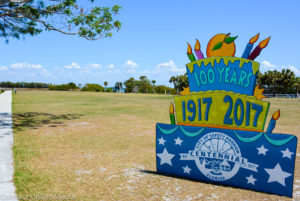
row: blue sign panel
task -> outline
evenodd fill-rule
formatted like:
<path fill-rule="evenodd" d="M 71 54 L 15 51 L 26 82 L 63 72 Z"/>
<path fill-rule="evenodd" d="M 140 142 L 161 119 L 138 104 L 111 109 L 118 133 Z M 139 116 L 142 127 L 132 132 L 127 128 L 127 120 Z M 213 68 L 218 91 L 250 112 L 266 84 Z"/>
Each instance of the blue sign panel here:
<path fill-rule="evenodd" d="M 241 94 L 249 95 L 253 95 L 257 75 L 257 71 L 259 64 L 255 62 L 241 58 L 229 57 L 222 57 L 220 58 L 216 57 L 203 60 L 194 61 L 194 62 L 187 64 L 187 72 L 189 83 L 190 91 L 192 92 L 221 90 L 230 91 Z M 230 65 L 227 64 L 230 62 Z M 256 68 L 253 66 L 257 66 Z"/>
<path fill-rule="evenodd" d="M 160 123 L 156 125 L 156 141 L 157 172 L 167 174 L 208 182 L 218 183 L 231 186 L 292 197 L 294 173 L 295 162 L 297 141 L 297 137 L 289 134 L 270 134 L 247 131 L 202 127 L 172 125 Z"/>

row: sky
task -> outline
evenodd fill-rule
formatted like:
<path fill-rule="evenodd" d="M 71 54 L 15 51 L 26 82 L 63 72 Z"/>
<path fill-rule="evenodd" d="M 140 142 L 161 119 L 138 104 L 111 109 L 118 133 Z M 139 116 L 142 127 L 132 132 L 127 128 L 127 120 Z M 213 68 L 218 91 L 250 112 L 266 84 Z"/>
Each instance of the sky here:
<path fill-rule="evenodd" d="M 219 33 L 231 33 L 231 36 L 239 36 L 235 41 L 236 47 L 236 57 L 241 57 L 245 47 L 251 37 L 260 32 L 260 37 L 254 47 L 262 40 L 270 36 L 272 37 L 268 45 L 255 60 L 261 64 L 260 68 L 262 72 L 269 70 L 279 70 L 286 68 L 293 70 L 297 76 L 300 76 L 300 25 L 300 0 L 285 1 L 281 0 L 242 0 L 229 0 L 225 1 L 217 0 L 204 1 L 200 0 L 153 0 L 149 1 L 133 0 L 122 1 L 104 0 L 98 4 L 104 6 L 111 6 L 117 4 L 123 7 L 116 19 L 121 20 L 122 28 L 110 38 L 106 38 L 96 41 L 90 41 L 74 36 L 70 36 L 55 32 L 45 32 L 33 37 L 28 36 L 23 39 L 11 39 L 7 45 L 4 38 L 0 38 L 0 54 L 2 58 L 0 62 L 0 81 L 24 82 L 38 82 L 58 84 L 73 82 L 77 84 L 96 83 L 103 85 L 106 80 L 112 86 L 119 81 L 123 82 L 131 77 L 138 79 L 141 75 L 145 75 L 151 80 L 156 80 L 157 85 L 173 86 L 169 82 L 170 76 L 183 75 L 186 71 L 186 64 L 190 62 L 187 56 L 187 42 L 194 46 L 196 39 L 200 41 L 201 49 L 205 56 L 207 43 L 213 36 Z M 83 4 L 84 0 L 78 0 Z"/>

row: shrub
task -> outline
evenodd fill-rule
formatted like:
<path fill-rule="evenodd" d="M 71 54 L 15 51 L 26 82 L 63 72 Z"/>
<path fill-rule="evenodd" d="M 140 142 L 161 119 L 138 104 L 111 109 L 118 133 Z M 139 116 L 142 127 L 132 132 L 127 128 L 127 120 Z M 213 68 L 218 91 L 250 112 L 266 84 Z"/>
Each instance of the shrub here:
<path fill-rule="evenodd" d="M 103 92 L 105 91 L 103 87 L 101 85 L 95 84 L 85 84 L 85 86 L 80 90 L 83 91 L 92 91 L 99 92 Z"/>

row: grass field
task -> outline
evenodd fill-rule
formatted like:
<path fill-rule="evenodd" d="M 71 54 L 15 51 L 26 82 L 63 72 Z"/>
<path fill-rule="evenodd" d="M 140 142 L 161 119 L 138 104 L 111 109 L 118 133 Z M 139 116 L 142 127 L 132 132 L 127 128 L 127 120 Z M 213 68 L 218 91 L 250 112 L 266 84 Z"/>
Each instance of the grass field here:
<path fill-rule="evenodd" d="M 29 195 L 49 195 L 64 196 L 78 200 L 201 200 L 205 199 L 220 200 L 290 200 L 287 198 L 240 189 L 215 185 L 158 175 L 150 172 L 156 172 L 155 141 L 155 126 L 156 122 L 169 123 L 168 107 L 174 96 L 133 94 L 121 94 L 77 92 L 23 91 L 16 94 L 13 98 L 14 144 L 13 148 L 15 171 L 14 180 L 17 190 L 17 195 L 25 197 Z M 277 109 L 281 108 L 281 116 L 274 132 L 294 134 L 300 137 L 300 101 L 295 99 L 267 99 L 271 104 L 269 116 Z M 294 199 L 300 199 L 300 164 L 299 157 L 297 157 L 295 174 L 294 193 Z"/>

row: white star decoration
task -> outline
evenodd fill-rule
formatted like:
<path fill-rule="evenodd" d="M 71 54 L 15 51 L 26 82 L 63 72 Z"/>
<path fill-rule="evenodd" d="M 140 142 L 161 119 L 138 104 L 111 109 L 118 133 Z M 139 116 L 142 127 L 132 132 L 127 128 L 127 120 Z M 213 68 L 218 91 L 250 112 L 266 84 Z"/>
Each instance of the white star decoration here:
<path fill-rule="evenodd" d="M 177 145 L 181 146 L 181 143 L 184 141 L 182 140 L 178 137 L 179 138 L 174 139 L 175 143 L 175 145 Z"/>
<path fill-rule="evenodd" d="M 161 165 L 165 164 L 165 163 L 170 165 L 171 167 L 172 165 L 172 161 L 171 163 L 172 158 L 176 155 L 168 153 L 167 149 L 165 148 L 163 152 L 159 154 L 156 155 L 161 159 L 160 164 Z"/>
<path fill-rule="evenodd" d="M 266 155 L 266 152 L 269 150 L 267 149 L 262 145 L 261 147 L 257 148 L 258 152 L 258 156 L 259 155 L 261 154 Z"/>
<path fill-rule="evenodd" d="M 247 184 L 250 184 L 248 183 L 255 185 L 255 181 L 258 179 L 255 179 L 252 175 L 252 174 L 248 177 L 246 177 L 247 181 Z"/>
<path fill-rule="evenodd" d="M 163 138 L 162 136 L 159 140 L 158 138 L 159 144 L 160 145 L 165 145 L 163 144 L 167 141 L 163 139 Z"/>
<path fill-rule="evenodd" d="M 182 167 L 184 171 L 184 173 L 190 174 L 191 169 L 187 166 L 189 165 L 184 166 L 186 167 Z"/>
<path fill-rule="evenodd" d="M 290 159 L 291 159 L 292 154 L 295 154 L 292 152 L 290 152 L 288 148 L 284 151 L 282 149 L 281 151 L 283 155 L 282 157 L 285 158 L 286 157 Z"/>
<path fill-rule="evenodd" d="M 285 179 L 290 176 L 293 175 L 289 173 L 282 170 L 280 165 L 278 162 L 277 165 L 272 169 L 263 168 L 265 169 L 265 170 L 269 175 L 268 183 L 273 182 L 277 182 L 279 183 L 283 186 L 285 186 Z"/>

